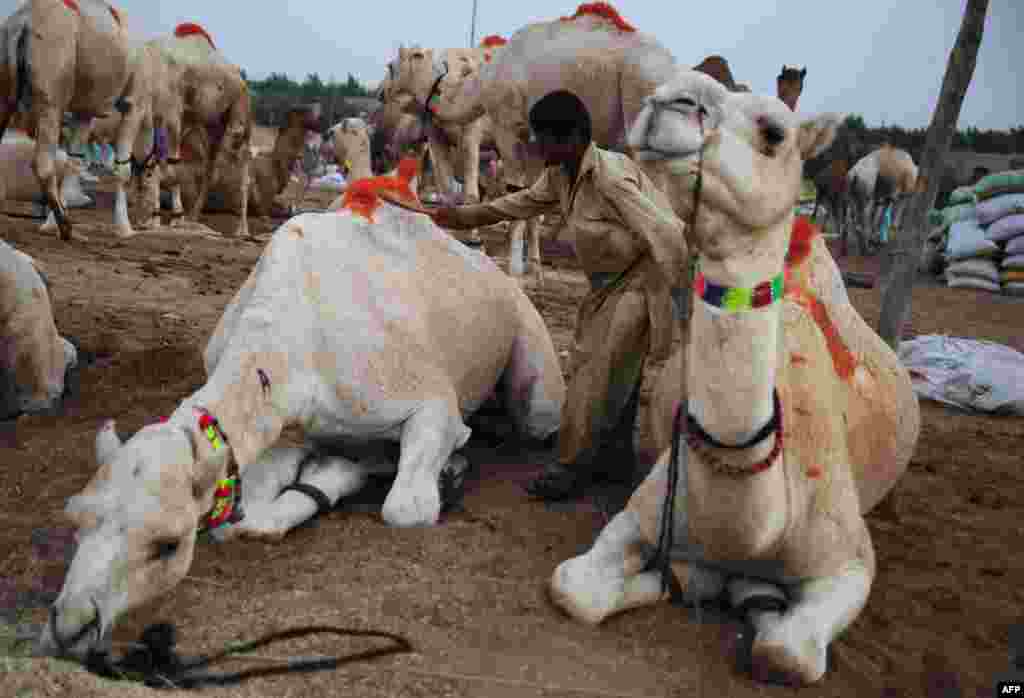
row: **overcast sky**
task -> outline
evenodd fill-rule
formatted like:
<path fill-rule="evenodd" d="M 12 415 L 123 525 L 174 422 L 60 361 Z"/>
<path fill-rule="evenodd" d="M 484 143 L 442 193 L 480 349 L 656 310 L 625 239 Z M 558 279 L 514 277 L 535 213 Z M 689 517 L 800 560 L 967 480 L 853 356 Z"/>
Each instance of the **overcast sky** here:
<path fill-rule="evenodd" d="M 966 0 L 716 0 L 704 4 L 674 0 L 618 0 L 612 2 L 628 22 L 660 39 L 683 65 L 693 66 L 712 53 L 725 55 L 737 80 L 748 83 L 754 92 L 774 94 L 776 76 L 783 63 L 806 65 L 808 72 L 799 106 L 801 113 L 828 110 L 861 113 L 869 125 L 891 124 L 923 128 L 929 123 Z M 274 71 L 302 80 L 311 72 L 343 81 L 350 72 L 366 84 L 379 82 L 400 41 L 430 47 L 468 46 L 473 0 L 358 2 L 342 0 L 119 0 L 132 32 L 145 39 L 168 33 L 182 20 L 203 24 L 227 58 L 243 67 L 251 78 L 261 78 Z M 958 126 L 1001 129 L 1024 124 L 1022 88 L 1024 69 L 1024 0 L 991 0 L 976 70 L 965 100 Z M 508 35 L 528 23 L 572 13 L 581 0 L 478 0 L 476 41 L 489 34 Z M 0 0 L 8 15 L 19 1 Z"/>

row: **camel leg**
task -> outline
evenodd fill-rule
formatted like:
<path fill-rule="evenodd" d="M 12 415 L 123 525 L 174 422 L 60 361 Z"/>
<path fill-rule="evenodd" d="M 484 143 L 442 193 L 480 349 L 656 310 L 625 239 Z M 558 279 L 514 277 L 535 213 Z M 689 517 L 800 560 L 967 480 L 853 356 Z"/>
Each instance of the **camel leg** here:
<path fill-rule="evenodd" d="M 508 274 L 514 277 L 522 277 L 524 273 L 524 236 L 526 228 L 526 221 L 511 221 L 508 267 Z"/>
<path fill-rule="evenodd" d="M 295 490 L 281 491 L 294 481 L 300 461 L 306 455 L 303 449 L 284 448 L 271 450 L 261 461 L 260 466 L 272 468 L 275 472 L 261 484 L 267 485 L 252 493 L 244 486 L 244 518 L 227 532 L 224 538 L 237 537 L 258 539 L 270 542 L 277 542 L 292 529 L 316 515 L 319 504 L 307 494 Z M 350 460 L 340 456 L 325 456 L 306 463 L 299 482 L 321 490 L 333 507 L 342 498 L 356 493 L 364 487 L 370 475 L 387 472 L 389 468 Z M 394 472 L 395 466 L 391 462 L 389 471 Z M 246 485 L 250 481 L 247 474 Z"/>
<path fill-rule="evenodd" d="M 656 502 L 659 527 L 667 480 L 667 466 L 664 460 L 658 462 L 634 494 L 629 504 L 606 525 L 589 551 L 562 563 L 555 570 L 549 583 L 549 595 L 553 602 L 575 619 L 595 626 L 612 615 L 634 608 L 659 602 L 669 597 L 662 590 L 662 578 L 659 570 L 642 571 L 648 562 L 649 541 L 642 528 L 636 501 L 643 507 Z M 672 572 L 683 588 L 685 601 L 696 603 L 717 597 L 723 591 L 725 580 L 723 573 L 684 562 L 672 561 Z M 677 510 L 674 526 L 677 536 L 685 529 L 686 522 Z"/>
<path fill-rule="evenodd" d="M 199 222 L 200 214 L 206 206 L 209 194 L 221 155 L 224 146 L 223 142 L 213 142 L 212 140 L 206 154 L 206 159 L 200 171 L 200 180 L 197 197 L 188 216 L 189 221 Z M 224 138 L 229 137 L 225 133 Z"/>
<path fill-rule="evenodd" d="M 117 181 L 117 187 L 113 218 L 115 233 L 120 239 L 127 239 L 139 234 L 132 227 L 128 213 L 127 188 L 132 178 L 131 161 L 137 139 L 143 126 L 147 111 L 132 103 L 122 117 L 117 133 L 115 148 L 115 158 L 114 171 Z"/>
<path fill-rule="evenodd" d="M 481 199 L 481 193 L 479 183 L 479 168 L 480 150 L 482 138 L 482 120 L 477 120 L 463 130 L 463 137 L 460 146 L 460 152 L 462 159 L 462 167 L 465 203 L 470 204 L 478 203 Z M 483 245 L 478 228 L 474 228 L 469 233 L 468 243 L 474 246 Z"/>
<path fill-rule="evenodd" d="M 241 207 L 239 223 L 234 235 L 237 237 L 251 238 L 248 225 L 248 212 L 250 193 L 250 158 L 243 153 L 241 165 Z"/>
<path fill-rule="evenodd" d="M 540 217 L 535 217 L 525 222 L 525 227 L 528 246 L 528 257 L 526 267 L 527 272 L 531 278 L 532 282 L 538 286 L 543 285 L 543 270 L 540 249 L 540 239 L 541 221 Z"/>
<path fill-rule="evenodd" d="M 783 615 L 768 613 L 756 615 L 754 620 L 756 632 L 752 649 L 753 675 L 759 679 L 802 685 L 818 681 L 826 672 L 827 646 L 850 625 L 866 604 L 873 576 L 862 562 L 855 562 L 835 576 L 810 580 L 797 585 L 794 590 L 797 602 Z"/>
<path fill-rule="evenodd" d="M 59 140 L 62 111 L 52 106 L 47 106 L 38 111 L 37 130 L 37 143 L 33 164 L 33 168 L 47 204 L 53 212 L 62 241 L 76 240 L 83 242 L 89 238 L 74 232 L 66 207 L 60 197 L 56 157 L 57 145 Z"/>
<path fill-rule="evenodd" d="M 442 506 L 439 482 L 441 469 L 465 467 L 465 460 L 452 458 L 453 452 L 465 444 L 471 432 L 462 421 L 456 397 L 453 393 L 448 399 L 442 398 L 423 404 L 404 422 L 400 443 L 400 455 L 397 475 L 382 508 L 382 516 L 387 523 L 394 526 L 432 525 L 437 522 Z"/>

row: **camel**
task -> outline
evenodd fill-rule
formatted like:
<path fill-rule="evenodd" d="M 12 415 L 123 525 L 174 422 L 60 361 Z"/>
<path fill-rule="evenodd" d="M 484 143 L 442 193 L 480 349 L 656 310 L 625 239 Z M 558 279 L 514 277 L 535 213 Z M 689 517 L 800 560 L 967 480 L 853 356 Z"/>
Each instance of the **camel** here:
<path fill-rule="evenodd" d="M 371 165 L 371 139 L 372 127 L 360 118 L 346 118 L 331 128 L 331 135 L 335 156 L 338 162 L 347 163 L 348 170 L 346 192 L 335 198 L 327 207 L 327 211 L 338 211 L 346 206 L 346 200 L 351 198 L 347 193 L 347 188 L 356 181 L 373 178 L 373 169 Z M 412 171 L 402 177 L 397 167 L 389 173 L 381 176 L 387 178 L 404 178 L 411 192 L 418 191 L 419 177 L 418 171 Z M 414 158 L 406 158 L 406 162 L 412 162 Z"/>
<path fill-rule="evenodd" d="M 221 175 L 210 189 L 204 211 L 229 211 L 243 216 L 236 235 L 249 237 L 247 221 L 249 212 L 263 219 L 272 215 L 276 198 L 285 190 L 290 180 L 292 163 L 302 155 L 308 133 L 318 132 L 321 115 L 318 105 L 293 107 L 286 115 L 286 124 L 278 131 L 272 151 L 251 156 L 247 180 L 249 185 L 243 188 L 246 174 L 238 170 L 228 170 Z M 181 188 L 182 202 L 187 209 L 195 209 L 208 157 L 209 143 L 206 128 L 194 127 L 187 130 L 183 136 L 183 162 L 171 181 Z"/>
<path fill-rule="evenodd" d="M 805 77 L 807 72 L 806 67 L 799 69 L 793 66 L 788 66 L 784 65 L 776 79 L 777 85 L 776 95 L 778 99 L 786 104 L 791 110 L 796 111 L 798 100 L 803 90 Z"/>
<path fill-rule="evenodd" d="M 837 268 L 822 239 L 805 218 L 794 221 L 793 205 L 801 185 L 802 163 L 828 146 L 843 118 L 835 113 L 802 118 L 776 98 L 732 92 L 702 73 L 686 70 L 657 90 L 631 130 L 630 143 L 650 170 L 659 170 L 681 213 L 693 213 L 695 181 L 701 181 L 693 237 L 698 269 L 686 344 L 661 380 L 660 417 L 667 425 L 675 403 L 687 411 L 688 432 L 680 444 L 680 474 L 675 495 L 671 570 L 687 601 L 700 602 L 725 592 L 755 628 L 752 656 L 755 675 L 801 685 L 818 681 L 826 671 L 826 648 L 863 610 L 875 572 L 875 556 L 863 514 L 885 496 L 906 469 L 920 430 L 920 413 L 907 370 L 849 303 Z M 665 508 L 670 450 L 665 450 L 623 510 L 605 526 L 590 551 L 559 564 L 548 585 L 553 602 L 580 621 L 596 625 L 613 614 L 666 599 L 659 570 L 647 570 Z M 669 449 L 671 436 L 658 447 Z"/>
<path fill-rule="evenodd" d="M 24 413 L 50 412 L 59 407 L 68 387 L 72 373 L 78 365 L 77 352 L 73 344 L 58 333 L 53 319 L 50 288 L 41 266 L 31 257 L 0 240 L 0 346 L 4 347 L 0 355 L 0 420 L 8 420 Z"/>
<path fill-rule="evenodd" d="M 650 35 L 639 32 L 605 2 L 582 4 L 571 17 L 529 24 L 516 32 L 476 71 L 449 85 L 431 105 L 432 117 L 444 123 L 466 124 L 486 113 L 493 123 L 495 140 L 503 164 L 505 182 L 519 188 L 532 185 L 544 166 L 531 152 L 527 112 L 541 96 L 557 89 L 569 89 L 582 99 L 591 115 L 593 140 L 602 148 L 626 149 L 625 127 L 639 114 L 645 95 L 674 74 L 677 65 L 671 52 Z M 412 89 L 418 105 L 426 102 L 435 79 L 445 74 L 442 66 L 435 66 L 434 71 L 422 70 Z M 531 235 L 529 258 L 539 266 L 539 242 Z M 522 239 L 513 227 L 512 263 Z"/>
<path fill-rule="evenodd" d="M 849 170 L 847 176 L 853 222 L 861 247 L 861 254 L 868 254 L 869 250 L 865 245 L 865 231 L 876 230 L 884 207 L 894 199 L 904 197 L 914 192 L 917 186 L 918 169 L 910 154 L 887 143 L 863 157 Z"/>
<path fill-rule="evenodd" d="M 66 111 L 78 116 L 69 147 L 69 154 L 80 157 L 83 146 L 80 129 L 93 116 L 109 113 L 125 89 L 130 77 L 129 43 L 123 13 L 103 0 L 26 0 L 0 27 L 0 140 L 15 112 L 29 112 L 28 129 L 38 141 L 33 166 L 43 195 L 55 216 L 62 240 L 86 240 L 85 236 L 75 233 L 66 208 L 60 196 L 59 177 L 54 156 L 60 139 L 61 123 Z"/>
<path fill-rule="evenodd" d="M 814 210 L 811 218 L 816 220 L 820 203 L 826 204 L 828 216 L 832 221 L 841 242 L 840 256 L 845 256 L 848 251 L 847 235 L 849 231 L 846 223 L 849 198 L 848 194 L 849 190 L 847 177 L 850 167 L 849 158 L 836 157 L 815 178 L 816 194 Z M 861 238 L 862 248 L 866 245 Z"/>
<path fill-rule="evenodd" d="M 738 86 L 735 81 L 728 63 L 726 59 L 720 55 L 715 54 L 707 57 L 699 64 L 693 68 L 696 71 L 702 72 L 712 77 L 722 84 L 731 91 L 738 91 Z"/>
<path fill-rule="evenodd" d="M 244 518 L 231 525 L 236 534 L 275 539 L 297 524 L 363 486 L 369 473 L 398 472 L 381 510 L 384 521 L 395 526 L 435 525 L 442 507 L 441 482 L 462 476 L 467 466 L 461 450 L 472 432 L 463 422 L 497 394 L 522 436 L 542 441 L 557 431 L 565 388 L 558 357 L 541 316 L 517 284 L 484 255 L 457 242 L 425 216 L 381 202 L 375 191 L 390 184 L 366 180 L 349 187 L 350 207 L 337 213 L 298 215 L 277 229 L 252 273 L 226 309 L 205 349 L 206 384 L 182 400 L 166 420 L 143 428 L 122 445 L 109 422 L 97 435 L 98 471 L 82 492 L 69 500 L 65 511 L 78 528 L 78 548 L 38 645 L 39 652 L 78 656 L 102 646 L 116 620 L 125 612 L 169 592 L 185 576 L 194 555 L 197 525 L 214 503 L 219 481 L 237 473 L 247 489 L 251 472 L 265 500 L 243 498 Z M 301 427 L 308 449 L 324 454 L 299 468 L 296 452 L 274 450 L 284 428 Z M 391 189 L 414 204 L 417 198 L 406 185 Z M 405 160 L 399 172 L 415 171 L 416 161 Z"/>

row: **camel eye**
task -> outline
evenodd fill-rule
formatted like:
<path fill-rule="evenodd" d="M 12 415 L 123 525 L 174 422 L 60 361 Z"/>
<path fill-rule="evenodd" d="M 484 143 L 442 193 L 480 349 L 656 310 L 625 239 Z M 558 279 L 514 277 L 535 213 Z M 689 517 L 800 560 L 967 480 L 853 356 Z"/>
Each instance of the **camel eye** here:
<path fill-rule="evenodd" d="M 424 58 L 424 53 L 420 51 L 419 51 L 412 53 L 412 58 L 415 60 L 420 60 Z"/>
<path fill-rule="evenodd" d="M 154 545 L 152 560 L 165 560 L 174 556 L 178 551 L 180 543 L 178 539 L 158 540 Z"/>
<path fill-rule="evenodd" d="M 762 136 L 769 147 L 773 148 L 781 144 L 786 139 L 786 133 L 783 127 L 765 118 L 759 118 L 758 123 Z"/>

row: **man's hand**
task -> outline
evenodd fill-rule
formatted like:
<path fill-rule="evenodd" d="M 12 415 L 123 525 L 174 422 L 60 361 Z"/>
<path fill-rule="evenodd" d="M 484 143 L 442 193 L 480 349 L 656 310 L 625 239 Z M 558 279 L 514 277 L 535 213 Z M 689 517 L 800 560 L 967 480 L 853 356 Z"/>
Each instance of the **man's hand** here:
<path fill-rule="evenodd" d="M 461 223 L 459 217 L 458 207 L 446 206 L 442 206 L 431 211 L 431 217 L 436 225 L 443 228 L 456 229 L 464 227 Z"/>

